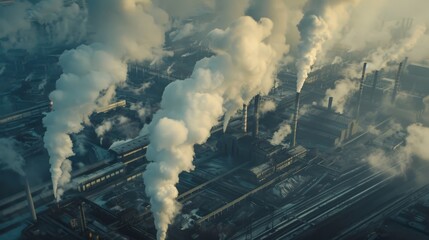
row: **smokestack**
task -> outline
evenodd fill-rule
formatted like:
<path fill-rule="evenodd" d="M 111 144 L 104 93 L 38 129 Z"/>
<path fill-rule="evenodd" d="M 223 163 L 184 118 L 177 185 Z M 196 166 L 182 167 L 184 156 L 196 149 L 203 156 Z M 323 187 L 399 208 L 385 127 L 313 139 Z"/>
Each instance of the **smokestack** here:
<path fill-rule="evenodd" d="M 328 110 L 331 111 L 332 110 L 333 98 L 334 97 L 329 97 L 328 104 Z"/>
<path fill-rule="evenodd" d="M 299 107 L 300 93 L 298 92 L 296 93 L 295 104 L 295 112 L 293 118 L 292 132 L 291 147 L 295 147 L 296 145 L 297 127 L 299 111 Z"/>
<path fill-rule="evenodd" d="M 372 103 L 374 99 L 376 88 L 378 81 L 378 77 L 379 71 L 377 71 L 379 70 L 375 71 L 374 76 L 373 83 L 372 87 L 370 100 L 371 102 Z"/>
<path fill-rule="evenodd" d="M 363 86 L 365 78 L 366 69 L 367 65 L 366 61 L 363 65 L 362 75 L 361 78 L 359 91 L 358 95 L 358 99 L 356 111 L 356 119 L 359 119 L 360 115 L 361 99 L 362 101 Z"/>
<path fill-rule="evenodd" d="M 80 216 L 81 230 L 82 233 L 86 233 L 85 232 L 87 228 L 86 223 L 86 219 L 84 209 L 84 202 L 80 202 L 82 203 L 79 205 Z"/>
<path fill-rule="evenodd" d="M 254 120 L 253 137 L 257 138 L 259 131 L 259 108 L 260 96 L 259 94 L 254 97 Z"/>
<path fill-rule="evenodd" d="M 27 178 L 25 178 L 26 192 L 28 205 L 29 207 L 33 222 L 37 222 L 37 217 L 35 208 L 34 203 L 32 197 L 32 195 L 29 183 Z"/>
<path fill-rule="evenodd" d="M 395 83 L 392 95 L 391 102 L 393 104 L 395 103 L 397 94 L 398 94 L 399 89 L 400 85 L 400 77 L 402 70 L 403 63 L 402 61 L 399 65 L 395 80 Z"/>
<path fill-rule="evenodd" d="M 247 131 L 247 105 L 245 104 L 243 104 L 243 110 L 242 129 L 245 134 Z"/>

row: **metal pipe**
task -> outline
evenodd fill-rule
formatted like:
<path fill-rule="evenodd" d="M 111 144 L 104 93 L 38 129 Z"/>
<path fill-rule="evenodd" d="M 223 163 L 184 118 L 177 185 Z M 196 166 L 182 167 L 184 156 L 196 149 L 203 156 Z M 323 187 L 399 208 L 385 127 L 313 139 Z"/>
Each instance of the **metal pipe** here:
<path fill-rule="evenodd" d="M 292 134 L 291 143 L 291 147 L 295 147 L 296 146 L 297 128 L 298 121 L 299 109 L 300 93 L 298 92 L 296 93 L 295 104 L 295 112 L 293 118 Z"/>
<path fill-rule="evenodd" d="M 358 99 L 356 110 L 356 119 L 359 119 L 360 115 L 361 102 L 362 98 L 363 89 L 365 77 L 367 64 L 366 61 L 363 65 L 362 75 L 361 77 L 359 90 Z"/>
<path fill-rule="evenodd" d="M 399 65 L 395 80 L 395 83 L 391 99 L 391 103 L 394 104 L 396 100 L 397 95 L 400 87 L 400 78 L 402 70 L 403 63 L 402 61 Z"/>
<path fill-rule="evenodd" d="M 329 97 L 328 104 L 328 110 L 331 111 L 332 109 L 333 101 L 333 97 Z"/>
<path fill-rule="evenodd" d="M 259 94 L 254 97 L 254 120 L 253 137 L 257 138 L 259 131 L 259 108 L 260 96 Z"/>
<path fill-rule="evenodd" d="M 26 192 L 28 205 L 30 210 L 31 215 L 33 222 L 37 222 L 37 216 L 34 204 L 32 197 L 32 195 L 29 183 L 27 178 L 25 178 Z"/>

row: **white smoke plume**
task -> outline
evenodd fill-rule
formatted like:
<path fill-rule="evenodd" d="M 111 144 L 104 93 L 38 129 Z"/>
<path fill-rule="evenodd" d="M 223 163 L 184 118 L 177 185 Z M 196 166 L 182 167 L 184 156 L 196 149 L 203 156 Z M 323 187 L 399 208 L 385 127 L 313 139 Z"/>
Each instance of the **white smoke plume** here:
<path fill-rule="evenodd" d="M 63 70 L 63 73 L 56 83 L 56 90 L 50 94 L 50 98 L 53 102 L 54 110 L 46 115 L 43 122 L 47 129 L 44 138 L 45 146 L 49 153 L 54 194 L 57 201 L 60 200 L 64 185 L 70 180 L 71 164 L 69 158 L 74 155 L 72 148 L 72 143 L 69 134 L 81 132 L 84 123 L 89 123 L 88 118 L 96 109 L 109 102 L 114 94 L 115 86 L 124 82 L 127 76 L 127 61 L 141 61 L 158 57 L 163 53 L 162 48 L 164 41 L 164 34 L 168 26 L 168 16 L 161 10 L 153 5 L 149 0 L 95 0 L 88 2 L 90 24 L 93 29 L 95 43 L 88 45 L 82 45 L 70 51 L 66 51 L 60 56 L 59 63 Z"/>
<path fill-rule="evenodd" d="M 130 106 L 130 110 L 136 111 L 140 119 L 143 120 L 152 113 L 152 110 L 150 105 L 147 101 L 146 103 L 139 102 L 135 103 L 131 103 Z"/>
<path fill-rule="evenodd" d="M 271 112 L 276 110 L 276 103 L 272 100 L 266 100 L 262 102 L 260 107 L 259 110 L 261 112 L 258 112 L 262 115 L 267 114 L 265 113 Z"/>
<path fill-rule="evenodd" d="M 349 100 L 353 95 L 353 93 L 357 92 L 359 88 L 359 81 L 348 79 L 342 79 L 335 82 L 335 87 L 330 89 L 327 89 L 325 95 L 326 96 L 323 102 L 323 106 L 328 104 L 328 99 L 326 98 L 333 97 L 333 103 L 332 107 L 336 112 L 340 113 L 344 113 L 345 107 Z"/>
<path fill-rule="evenodd" d="M 40 83 L 39 82 L 38 89 L 39 91 L 43 92 L 47 83 L 47 77 L 45 77 L 45 79 L 44 77 Z"/>
<path fill-rule="evenodd" d="M 0 169 L 9 169 L 14 171 L 22 176 L 26 175 L 23 169 L 23 168 L 25 164 L 25 160 L 20 153 L 19 141 L 18 143 L 15 139 L 9 138 L 0 138 Z"/>
<path fill-rule="evenodd" d="M 6 66 L 2 65 L 4 66 L 0 67 L 0 76 L 5 72 L 6 68 Z"/>
<path fill-rule="evenodd" d="M 274 133 L 272 139 L 270 139 L 270 143 L 273 145 L 280 145 L 283 141 L 292 131 L 291 127 L 288 122 L 283 122 L 280 126 L 278 130 Z"/>
<path fill-rule="evenodd" d="M 304 9 L 304 15 L 298 25 L 301 38 L 298 51 L 298 58 L 296 63 L 297 73 L 297 92 L 300 92 L 313 66 L 317 62 L 318 55 L 322 53 L 323 46 L 328 39 L 332 38 L 333 32 L 340 30 L 348 19 L 349 15 L 349 7 L 358 0 L 309 0 Z"/>
<path fill-rule="evenodd" d="M 408 36 L 397 43 L 393 44 L 388 47 L 379 47 L 375 52 L 371 53 L 367 60 L 370 64 L 369 66 L 369 70 L 379 70 L 387 66 L 388 62 L 400 62 L 405 57 L 407 53 L 412 50 L 427 30 L 425 25 L 417 25 Z"/>
<path fill-rule="evenodd" d="M 401 147 L 393 152 L 387 152 L 383 150 L 379 149 L 369 155 L 366 159 L 371 166 L 392 175 L 397 175 L 404 174 L 407 169 L 409 168 L 412 163 L 414 157 L 418 158 L 425 161 L 429 161 L 429 148 L 426 146 L 429 146 L 429 128 L 424 126 L 420 124 L 413 124 L 407 127 L 407 136 L 405 140 L 405 145 Z"/>
<path fill-rule="evenodd" d="M 161 108 L 155 115 L 148 129 L 150 133 L 150 145 L 148 146 L 147 157 L 150 162 L 144 174 L 146 192 L 149 197 L 157 231 L 157 239 L 165 240 L 168 226 L 180 210 L 180 205 L 176 200 L 178 192 L 175 186 L 178 182 L 180 172 L 193 170 L 194 145 L 204 143 L 210 135 L 210 130 L 224 114 L 225 116 L 225 126 L 228 122 L 229 118 L 251 100 L 257 94 L 267 95 L 274 83 L 273 76 L 275 72 L 277 63 L 280 57 L 274 49 L 264 41 L 270 36 L 273 24 L 270 20 L 264 18 L 257 22 L 249 17 L 241 17 L 225 30 L 215 29 L 209 35 L 210 48 L 217 55 L 200 60 L 196 65 L 190 78 L 172 83 L 167 86 L 162 97 Z"/>
<path fill-rule="evenodd" d="M 43 0 L 36 3 L 29 1 L 16 1 L 0 8 L 0 48 L 6 49 L 13 48 L 23 48 L 31 51 L 38 43 L 47 43 L 56 45 L 63 44 L 68 44 L 82 41 L 86 34 L 87 14 L 86 10 L 74 2 L 67 4 L 62 0 Z"/>
<path fill-rule="evenodd" d="M 101 124 L 95 128 L 95 132 L 97 136 L 97 137 L 102 138 L 107 132 L 111 130 L 113 126 L 117 125 L 121 125 L 126 123 L 130 121 L 130 119 L 124 116 L 117 116 L 112 118 L 104 120 L 103 120 Z"/>
<path fill-rule="evenodd" d="M 385 47 L 380 47 L 367 55 L 365 61 L 368 62 L 367 72 L 378 70 L 385 69 L 389 66 L 388 64 L 392 62 L 398 62 L 403 60 L 408 52 L 411 51 L 421 38 L 426 30 L 426 26 L 419 25 L 412 29 L 410 34 L 404 38 L 393 44 L 389 44 Z M 331 89 L 326 89 L 324 104 L 327 104 L 327 98 L 331 96 L 333 97 L 333 108 L 338 112 L 343 113 L 345 106 L 353 95 L 359 90 L 359 85 L 360 73 L 363 63 L 358 64 L 350 64 L 341 72 L 344 78 L 335 82 L 335 87 Z"/>

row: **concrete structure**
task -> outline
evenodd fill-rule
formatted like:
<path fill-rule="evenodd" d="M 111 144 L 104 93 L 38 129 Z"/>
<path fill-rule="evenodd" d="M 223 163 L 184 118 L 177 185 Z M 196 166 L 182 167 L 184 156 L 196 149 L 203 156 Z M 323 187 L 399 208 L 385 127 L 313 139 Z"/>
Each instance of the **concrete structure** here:
<path fill-rule="evenodd" d="M 302 135 L 302 138 L 308 139 L 313 142 L 317 144 L 335 147 L 339 146 L 357 133 L 358 129 L 357 121 L 346 116 L 332 111 L 329 111 L 325 108 L 316 106 L 312 106 L 311 110 L 307 111 L 307 113 L 300 117 L 300 124 L 298 129 Z"/>

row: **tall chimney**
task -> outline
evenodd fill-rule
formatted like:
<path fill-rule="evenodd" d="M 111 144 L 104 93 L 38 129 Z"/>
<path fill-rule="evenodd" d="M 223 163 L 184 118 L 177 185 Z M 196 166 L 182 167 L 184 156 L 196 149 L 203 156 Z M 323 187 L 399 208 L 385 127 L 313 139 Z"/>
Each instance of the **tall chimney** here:
<path fill-rule="evenodd" d="M 367 65 L 366 61 L 363 65 L 362 75 L 361 77 L 359 91 L 358 95 L 358 99 L 356 111 L 356 119 L 359 119 L 360 115 L 360 110 L 362 98 L 363 89 L 365 77 L 366 69 Z"/>
<path fill-rule="evenodd" d="M 332 109 L 333 101 L 333 97 L 329 97 L 328 102 L 328 110 L 331 111 Z"/>
<path fill-rule="evenodd" d="M 29 183 L 27 178 L 25 178 L 26 192 L 28 205 L 30 210 L 31 215 L 33 222 L 37 222 L 37 216 L 34 204 L 32 197 L 32 195 Z"/>
<path fill-rule="evenodd" d="M 243 104 L 243 110 L 242 129 L 245 134 L 247 131 L 247 105 L 245 104 Z"/>
<path fill-rule="evenodd" d="M 259 108 L 260 96 L 259 94 L 254 97 L 254 120 L 253 137 L 257 138 L 259 131 Z"/>
<path fill-rule="evenodd" d="M 400 84 L 400 78 L 402 70 L 403 63 L 402 61 L 399 65 L 395 80 L 395 83 L 392 95 L 391 102 L 393 104 L 395 103 L 397 95 L 399 90 Z"/>
<path fill-rule="evenodd" d="M 370 100 L 372 104 L 374 99 L 375 94 L 378 81 L 378 79 L 379 71 L 377 71 L 379 70 L 375 71 L 374 76 L 372 88 L 371 93 L 371 95 Z"/>
<path fill-rule="evenodd" d="M 295 104 L 295 112 L 293 118 L 292 135 L 291 143 L 291 147 L 295 147 L 296 145 L 297 127 L 298 121 L 299 109 L 300 93 L 298 92 L 296 93 Z"/>
<path fill-rule="evenodd" d="M 85 232 L 87 228 L 86 223 L 86 219 L 84 209 L 84 202 L 80 202 L 82 203 L 79 206 L 80 215 L 81 231 L 83 233 Z"/>

